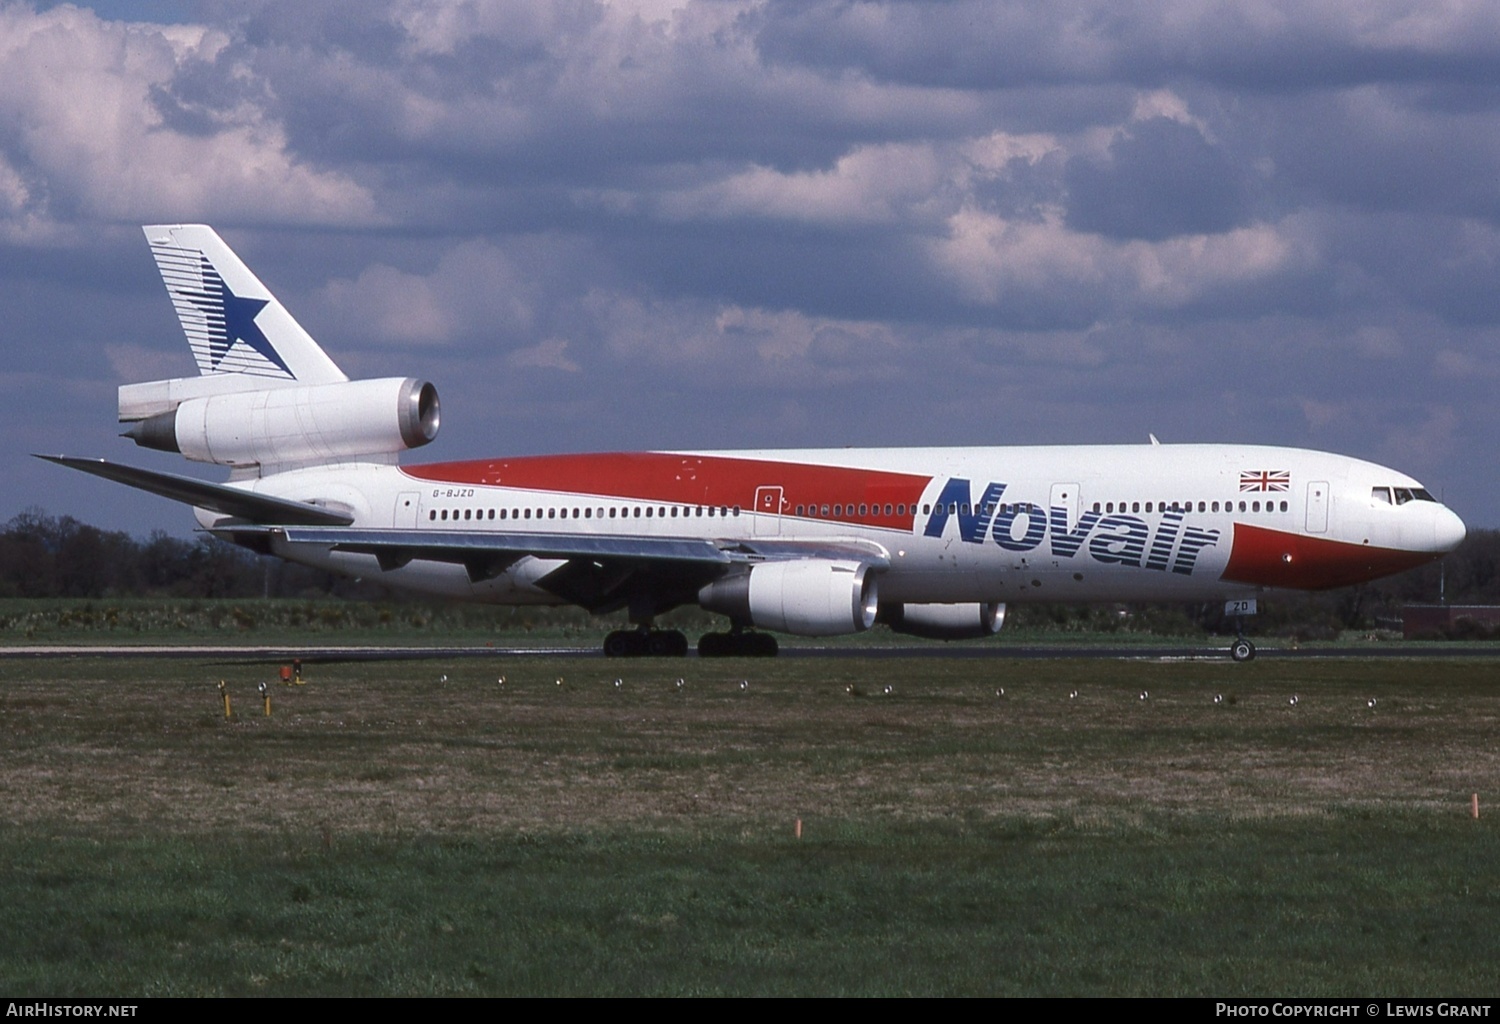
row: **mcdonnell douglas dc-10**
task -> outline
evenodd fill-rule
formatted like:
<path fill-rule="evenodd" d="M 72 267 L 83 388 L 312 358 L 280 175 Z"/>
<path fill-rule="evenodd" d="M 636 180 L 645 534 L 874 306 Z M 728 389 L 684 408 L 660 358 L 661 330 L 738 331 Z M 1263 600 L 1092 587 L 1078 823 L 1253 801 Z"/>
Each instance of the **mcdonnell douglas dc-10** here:
<path fill-rule="evenodd" d="M 120 387 L 118 416 L 137 444 L 230 468 L 226 484 L 96 460 L 51 456 L 52 461 L 187 503 L 203 529 L 257 552 L 430 594 L 506 604 L 573 604 L 599 614 L 625 610 L 632 627 L 608 633 L 603 648 L 609 655 L 684 655 L 687 637 L 652 625 L 668 609 L 694 604 L 727 617 L 731 628 L 699 639 L 700 656 L 775 654 L 775 632 L 814 637 L 858 633 L 880 622 L 901 633 L 936 639 L 979 638 L 999 631 L 1008 601 L 1225 600 L 1227 611 L 1253 611 L 1257 594 L 1274 589 L 1315 590 L 1360 583 L 1439 559 L 1464 539 L 1463 522 L 1415 480 L 1391 469 L 1340 455 L 1276 447 L 1212 444 L 1113 446 L 677 451 L 519 457 L 402 467 L 398 453 L 435 439 L 440 407 L 433 384 L 409 378 L 350 381 L 210 227 L 189 225 L 144 228 L 201 375 Z M 1253 657 L 1255 648 L 1242 635 L 1230 649 L 1237 661 Z"/>

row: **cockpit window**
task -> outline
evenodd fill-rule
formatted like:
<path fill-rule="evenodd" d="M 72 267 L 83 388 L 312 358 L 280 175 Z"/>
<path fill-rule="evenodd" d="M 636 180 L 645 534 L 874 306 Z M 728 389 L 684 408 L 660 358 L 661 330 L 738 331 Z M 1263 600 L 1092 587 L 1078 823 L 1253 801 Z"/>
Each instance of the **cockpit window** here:
<path fill-rule="evenodd" d="M 1387 503 L 1402 505 L 1412 501 L 1419 501 L 1436 502 L 1435 498 L 1425 488 L 1391 487 L 1372 487 L 1372 500 Z"/>

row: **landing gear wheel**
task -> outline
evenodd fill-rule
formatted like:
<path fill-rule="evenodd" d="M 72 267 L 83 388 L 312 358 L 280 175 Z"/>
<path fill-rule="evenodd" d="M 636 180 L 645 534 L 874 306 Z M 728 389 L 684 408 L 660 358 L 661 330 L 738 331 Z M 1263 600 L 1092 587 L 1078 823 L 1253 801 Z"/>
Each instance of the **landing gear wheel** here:
<path fill-rule="evenodd" d="M 1251 660 L 1255 657 L 1256 651 L 1255 646 L 1248 639 L 1239 638 L 1232 645 L 1229 653 L 1234 662 L 1246 662 Z"/>
<path fill-rule="evenodd" d="M 609 633 L 603 643 L 603 651 L 606 657 L 616 658 L 635 657 L 643 653 L 643 646 L 641 634 L 635 631 L 627 630 L 617 630 Z"/>
<path fill-rule="evenodd" d="M 648 656 L 663 657 L 683 657 L 687 653 L 688 643 L 685 635 L 675 630 L 616 630 L 607 635 L 602 645 L 604 654 L 613 658 L 622 657 L 631 658 Z"/>
<path fill-rule="evenodd" d="M 753 632 L 734 632 L 730 633 L 709 633 L 702 636 L 698 644 L 698 650 L 700 658 L 735 657 L 776 657 L 779 648 L 775 638 L 772 634 Z"/>
<path fill-rule="evenodd" d="M 688 649 L 688 642 L 685 635 L 679 631 L 673 630 L 664 630 L 647 633 L 647 653 L 652 656 L 663 657 L 684 657 Z"/>
<path fill-rule="evenodd" d="M 776 657 L 779 650 L 778 642 L 773 635 L 765 633 L 754 633 L 752 634 L 744 634 L 744 638 L 749 642 L 747 655 L 753 657 Z"/>

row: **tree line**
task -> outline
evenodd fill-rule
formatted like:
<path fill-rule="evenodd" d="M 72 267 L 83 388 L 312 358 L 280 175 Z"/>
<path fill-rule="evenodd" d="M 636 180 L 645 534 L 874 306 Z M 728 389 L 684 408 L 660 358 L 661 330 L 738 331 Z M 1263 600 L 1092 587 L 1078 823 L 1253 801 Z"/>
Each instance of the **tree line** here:
<path fill-rule="evenodd" d="M 0 598 L 69 598 L 92 599 L 136 597 L 222 598 L 311 597 L 350 594 L 359 587 L 332 574 L 261 556 L 206 535 L 190 541 L 156 531 L 143 541 L 123 532 L 102 530 L 67 516 L 55 517 L 39 509 L 30 509 L 12 518 L 0 534 Z"/>
<path fill-rule="evenodd" d="M 345 597 L 367 599 L 401 599 L 401 595 L 370 581 L 358 581 L 256 554 L 208 536 L 186 541 L 157 530 L 142 541 L 122 532 L 102 530 L 67 516 L 56 517 L 32 508 L 12 518 L 0 533 L 0 598 L 61 598 L 94 599 L 137 597 L 214 598 L 292 598 Z M 1441 561 L 1363 586 L 1311 594 L 1278 594 L 1262 601 L 1257 630 L 1318 635 L 1339 630 L 1372 628 L 1399 619 L 1401 606 L 1410 603 L 1500 604 L 1500 530 L 1472 530 L 1460 547 Z M 1026 606 L 1014 608 L 1015 622 L 1105 628 L 1122 621 L 1173 623 L 1222 632 L 1233 628 L 1223 621 L 1221 602 L 1136 606 L 1127 613 L 1112 607 Z"/>

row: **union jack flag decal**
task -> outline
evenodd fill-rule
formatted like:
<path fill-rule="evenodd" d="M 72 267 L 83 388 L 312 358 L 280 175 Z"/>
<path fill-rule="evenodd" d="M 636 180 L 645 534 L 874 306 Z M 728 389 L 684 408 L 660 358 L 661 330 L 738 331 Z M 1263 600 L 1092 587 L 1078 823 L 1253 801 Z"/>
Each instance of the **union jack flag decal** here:
<path fill-rule="evenodd" d="M 1287 492 L 1290 488 L 1290 471 L 1241 471 L 1239 492 Z"/>

